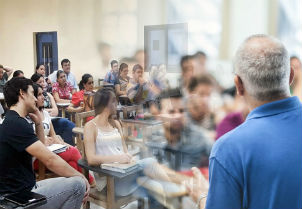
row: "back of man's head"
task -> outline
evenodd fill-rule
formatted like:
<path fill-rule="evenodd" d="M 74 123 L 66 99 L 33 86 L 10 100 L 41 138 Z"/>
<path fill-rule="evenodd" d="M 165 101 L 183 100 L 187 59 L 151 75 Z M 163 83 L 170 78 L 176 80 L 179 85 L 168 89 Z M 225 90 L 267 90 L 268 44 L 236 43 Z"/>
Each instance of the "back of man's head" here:
<path fill-rule="evenodd" d="M 244 41 L 239 48 L 236 53 L 234 64 L 235 72 L 241 79 L 248 94 L 259 101 L 270 101 L 278 99 L 289 94 L 289 78 L 290 74 L 289 57 L 287 50 L 280 41 L 270 36 L 261 34 L 251 36 Z"/>
<path fill-rule="evenodd" d="M 19 99 L 20 91 L 27 92 L 29 86 L 34 84 L 33 83 L 30 79 L 29 79 L 22 77 L 14 77 L 5 84 L 4 88 L 4 92 L 5 101 L 7 105 L 9 108 L 14 105 L 18 103 Z"/>

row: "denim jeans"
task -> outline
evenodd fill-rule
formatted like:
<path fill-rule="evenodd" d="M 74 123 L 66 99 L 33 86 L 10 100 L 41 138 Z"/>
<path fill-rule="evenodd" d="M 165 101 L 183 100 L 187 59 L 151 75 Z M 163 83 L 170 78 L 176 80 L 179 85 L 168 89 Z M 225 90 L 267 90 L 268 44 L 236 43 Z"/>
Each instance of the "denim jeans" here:
<path fill-rule="evenodd" d="M 83 198 L 86 190 L 86 186 L 84 181 L 81 177 L 75 176 L 77 177 L 70 177 L 68 178 L 64 177 L 52 178 L 44 180 L 37 182 L 35 187 L 32 190 L 32 191 L 46 196 L 47 200 L 46 204 L 37 208 L 40 209 L 60 209 L 58 208 L 67 209 L 80 209 L 81 207 Z"/>
<path fill-rule="evenodd" d="M 75 126 L 75 124 L 67 119 L 65 118 L 54 118 L 56 119 L 52 119 L 52 123 L 55 131 L 57 135 L 60 135 L 65 142 L 73 146 L 75 145 L 73 141 L 73 135 L 72 130 Z"/>

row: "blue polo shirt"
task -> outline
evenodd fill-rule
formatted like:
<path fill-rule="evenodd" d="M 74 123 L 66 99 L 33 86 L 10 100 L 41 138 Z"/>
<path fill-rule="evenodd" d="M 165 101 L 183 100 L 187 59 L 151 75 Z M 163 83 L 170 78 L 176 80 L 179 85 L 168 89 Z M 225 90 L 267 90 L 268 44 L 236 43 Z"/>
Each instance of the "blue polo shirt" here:
<path fill-rule="evenodd" d="M 237 128 L 221 137 L 216 143 L 213 148 L 210 157 L 210 168 L 209 166 L 210 186 L 206 206 L 207 209 L 217 208 L 222 209 L 235 209 L 240 208 L 263 209 L 302 209 L 302 105 L 297 97 L 289 98 L 269 103 L 256 108 L 249 114 L 245 122 Z"/>

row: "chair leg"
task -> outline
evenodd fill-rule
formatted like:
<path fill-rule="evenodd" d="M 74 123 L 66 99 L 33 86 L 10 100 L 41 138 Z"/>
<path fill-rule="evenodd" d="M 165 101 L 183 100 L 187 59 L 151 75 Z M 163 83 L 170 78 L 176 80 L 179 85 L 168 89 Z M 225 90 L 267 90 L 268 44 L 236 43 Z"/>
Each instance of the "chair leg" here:
<path fill-rule="evenodd" d="M 144 198 L 139 198 L 138 201 L 138 209 L 144 209 L 145 207 L 145 203 Z"/>
<path fill-rule="evenodd" d="M 86 209 L 90 209 L 90 202 L 89 201 L 87 202 L 86 203 L 83 208 Z"/>

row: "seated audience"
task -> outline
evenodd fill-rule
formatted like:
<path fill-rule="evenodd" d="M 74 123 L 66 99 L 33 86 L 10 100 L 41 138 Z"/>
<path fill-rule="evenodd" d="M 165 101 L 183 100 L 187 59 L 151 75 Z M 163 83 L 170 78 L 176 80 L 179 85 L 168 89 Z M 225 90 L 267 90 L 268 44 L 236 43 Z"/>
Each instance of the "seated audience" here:
<path fill-rule="evenodd" d="M 293 68 L 295 74 L 294 79 L 291 85 L 292 95 L 294 96 L 298 96 L 301 102 L 302 100 L 302 66 L 301 62 L 299 58 L 295 56 L 292 56 L 290 59 L 291 68 Z"/>
<path fill-rule="evenodd" d="M 15 72 L 14 70 L 13 77 L 24 77 L 24 75 L 23 71 L 19 70 L 16 70 Z"/>
<path fill-rule="evenodd" d="M 52 123 L 54 127 L 56 133 L 62 137 L 65 141 L 67 143 L 73 146 L 74 146 L 73 135 L 72 129 L 75 127 L 75 124 L 67 119 L 68 118 L 61 118 L 57 117 L 59 112 L 57 106 L 53 97 L 50 93 L 46 92 L 43 88 L 44 104 L 44 111 L 47 111 L 51 117 L 55 117 L 52 119 Z M 45 85 L 45 81 L 42 75 L 38 74 L 33 74 L 31 78 L 31 79 L 34 83 L 39 85 L 43 87 Z"/>
<path fill-rule="evenodd" d="M 118 78 L 116 79 L 115 86 L 115 91 L 117 96 L 127 96 L 127 86 L 129 82 L 130 77 L 128 75 L 128 65 L 125 63 L 121 63 L 119 70 Z"/>
<path fill-rule="evenodd" d="M 53 84 L 52 89 L 53 96 L 57 104 L 58 103 L 69 103 L 71 102 L 72 94 L 75 93 L 76 89 L 72 87 L 72 86 L 66 79 L 66 75 L 64 71 L 59 70 L 58 72 L 57 70 L 57 82 Z"/>
<path fill-rule="evenodd" d="M 76 79 L 73 73 L 71 73 L 70 66 L 71 64 L 69 60 L 67 59 L 63 59 L 61 62 L 61 66 L 63 71 L 65 72 L 66 76 L 66 80 L 69 82 L 73 89 L 77 90 L 78 88 Z M 49 78 L 52 84 L 56 82 L 57 78 L 57 72 L 59 71 L 55 71 L 47 77 Z"/>
<path fill-rule="evenodd" d="M 119 71 L 118 66 L 118 62 L 116 60 L 112 60 L 110 64 L 111 65 L 111 69 L 106 75 L 104 79 L 104 84 L 106 85 L 110 84 L 113 85 L 115 84 L 117 79 L 118 79 L 118 72 L 119 74 L 118 69 Z"/>
<path fill-rule="evenodd" d="M 85 124 L 84 131 L 84 145 L 88 163 L 90 165 L 99 166 L 103 163 L 113 163 L 115 162 L 124 164 L 134 162 L 133 157 L 129 154 L 122 131 L 121 125 L 119 121 L 113 119 L 113 117 L 116 113 L 117 101 L 114 93 L 111 89 L 103 88 L 96 93 L 94 102 L 96 114 L 95 118 Z M 125 178 L 115 180 L 115 187 L 114 191 L 117 196 L 126 196 L 135 192 L 138 196 L 142 196 L 142 191 L 138 192 L 138 186 L 135 181 L 137 177 L 145 175 L 153 179 L 169 181 L 179 184 L 181 184 L 190 177 L 177 173 L 165 166 L 158 164 L 153 158 L 147 158 L 136 161 L 143 169 L 143 173 L 136 173 Z M 102 176 L 95 172 L 96 187 L 100 192 L 106 185 L 106 177 Z"/>
<path fill-rule="evenodd" d="M 41 208 L 75 208 L 80 209 L 83 202 L 87 201 L 90 187 L 88 182 L 84 176 L 69 165 L 60 157 L 47 149 L 43 143 L 45 139 L 42 121 L 36 104 L 37 100 L 34 95 L 33 84 L 31 80 L 17 77 L 12 79 L 5 84 L 4 91 L 5 100 L 9 109 L 5 116 L 5 118 L 0 126 L 0 195 L 11 194 L 16 192 L 31 191 L 39 193 L 47 197 L 47 203 Z M 62 177 L 48 179 L 36 182 L 32 164 L 32 156 L 41 161 L 47 168 Z M 33 128 L 26 120 L 27 114 L 35 124 L 36 134 L 34 132 Z"/>
<path fill-rule="evenodd" d="M 13 72 L 13 69 L 7 68 L 8 67 L 3 67 L 3 65 L 0 65 L 0 93 L 3 93 L 3 89 L 5 84 L 10 76 Z"/>
<path fill-rule="evenodd" d="M 80 90 L 79 92 L 75 92 L 72 96 L 71 104 L 70 105 L 67 109 L 67 111 L 72 112 L 86 112 L 92 110 L 93 110 L 93 98 L 94 94 L 93 89 L 93 83 L 94 85 L 93 77 L 89 74 L 84 74 L 82 77 L 82 79 L 79 84 L 79 88 Z"/>
<path fill-rule="evenodd" d="M 44 101 L 43 90 L 41 86 L 36 84 L 33 85 L 34 93 L 34 94 L 37 99 L 37 107 L 39 110 L 39 114 L 42 120 L 45 138 L 44 143 L 47 147 L 53 144 L 64 144 L 68 146 L 67 150 L 63 152 L 58 154 L 61 158 L 65 160 L 69 165 L 75 169 L 80 172 L 82 172 L 82 169 L 78 166 L 77 161 L 82 158 L 80 153 L 77 148 L 73 147 L 66 143 L 56 135 L 50 116 L 48 112 L 44 110 Z M 90 184 L 94 183 L 94 179 L 90 174 L 89 178 L 89 182 Z M 36 160 L 34 164 L 34 167 L 36 171 L 38 168 L 38 161 Z M 29 120 L 33 125 L 34 130 L 35 130 L 34 123 L 30 120 Z"/>

